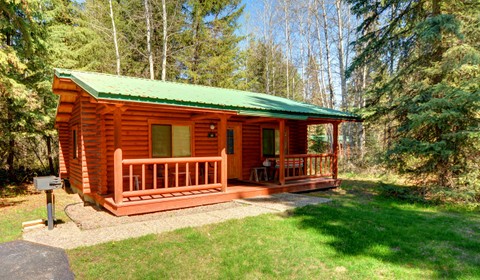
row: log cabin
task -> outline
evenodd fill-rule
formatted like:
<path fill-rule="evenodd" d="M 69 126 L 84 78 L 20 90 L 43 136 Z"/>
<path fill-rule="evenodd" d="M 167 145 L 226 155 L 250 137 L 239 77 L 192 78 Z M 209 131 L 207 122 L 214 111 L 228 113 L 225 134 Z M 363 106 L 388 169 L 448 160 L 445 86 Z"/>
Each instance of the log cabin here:
<path fill-rule="evenodd" d="M 118 216 L 137 214 L 225 202 L 240 198 L 245 198 L 282 192 L 296 192 L 338 186 L 338 127 L 343 122 L 360 121 L 357 116 L 344 112 L 320 107 L 266 94 L 105 74 L 59 69 L 54 70 L 53 91 L 59 98 L 55 123 L 59 139 L 59 175 L 86 200 L 94 202 Z M 307 131 L 308 125 L 329 124 L 333 127 L 333 144 L 330 153 L 308 154 Z"/>

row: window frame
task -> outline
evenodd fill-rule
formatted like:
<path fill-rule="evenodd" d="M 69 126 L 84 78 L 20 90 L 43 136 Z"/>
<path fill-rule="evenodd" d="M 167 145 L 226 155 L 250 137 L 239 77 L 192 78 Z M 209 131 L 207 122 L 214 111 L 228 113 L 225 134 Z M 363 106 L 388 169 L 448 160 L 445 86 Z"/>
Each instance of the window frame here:
<path fill-rule="evenodd" d="M 273 129 L 275 135 L 275 131 L 279 131 L 279 125 L 261 125 L 260 128 L 260 143 L 261 157 L 264 158 L 272 158 L 272 157 L 265 156 L 263 150 L 263 130 L 266 129 Z M 285 143 L 286 147 L 285 152 L 286 155 L 290 154 L 290 141 L 289 137 L 290 137 L 289 127 L 285 126 L 285 134 L 286 132 Z M 274 155 L 273 158 L 280 157 L 279 156 L 279 155 Z M 274 149 L 275 151 L 275 146 Z"/>
<path fill-rule="evenodd" d="M 235 154 L 235 143 L 236 145 L 235 136 L 235 129 L 233 128 L 227 128 L 226 141 L 227 139 L 226 152 L 227 155 L 231 155 Z M 230 154 L 229 147 L 229 137 L 230 137 L 228 132 L 229 130 L 233 131 L 232 140 L 232 144 L 231 149 L 232 149 Z"/>
<path fill-rule="evenodd" d="M 194 129 L 195 123 L 191 121 L 173 121 L 161 120 L 149 119 L 148 122 L 148 133 L 149 157 L 152 158 L 163 158 L 161 157 L 153 157 L 152 136 L 152 125 L 160 125 L 181 126 L 188 126 L 190 129 L 190 153 L 191 155 L 186 157 L 195 157 L 194 140 Z M 172 157 L 170 158 L 174 158 L 173 155 L 173 149 L 172 152 Z M 173 141 L 172 143 L 172 150 L 173 148 Z"/>
<path fill-rule="evenodd" d="M 81 155 L 81 145 L 79 148 L 79 125 L 77 124 L 71 126 L 70 131 L 71 147 L 71 154 L 70 158 L 75 161 L 78 161 Z"/>

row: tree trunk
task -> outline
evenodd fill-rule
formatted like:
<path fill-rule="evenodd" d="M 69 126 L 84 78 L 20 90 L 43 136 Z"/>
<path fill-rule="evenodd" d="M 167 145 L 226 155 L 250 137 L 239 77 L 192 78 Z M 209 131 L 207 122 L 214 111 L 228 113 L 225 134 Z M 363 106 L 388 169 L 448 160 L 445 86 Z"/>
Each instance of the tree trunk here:
<path fill-rule="evenodd" d="M 146 36 L 147 42 L 147 53 L 149 61 L 149 65 L 150 79 L 154 80 L 154 68 L 153 55 L 151 49 L 151 31 L 150 16 L 148 0 L 144 0 L 145 14 L 147 32 Z"/>
<path fill-rule="evenodd" d="M 162 63 L 162 72 L 161 77 L 162 81 L 166 81 L 166 76 L 167 56 L 168 43 L 167 28 L 167 13 L 165 0 L 162 0 L 162 4 L 163 22 L 163 44 Z"/>
<path fill-rule="evenodd" d="M 287 0 L 284 0 L 284 6 L 285 26 L 285 32 L 286 48 L 285 53 L 286 51 L 286 97 L 290 99 L 290 89 L 289 72 L 290 52 L 290 42 L 289 21 L 289 17 L 288 13 L 289 13 L 287 5 L 288 4 Z"/>
<path fill-rule="evenodd" d="M 194 46 L 194 51 L 192 56 L 193 62 L 192 60 L 191 71 L 193 73 L 193 77 L 190 77 L 190 83 L 197 84 L 198 82 L 198 77 L 197 72 L 198 68 L 198 64 L 200 49 L 199 39 L 198 37 L 200 30 L 200 22 L 199 15 L 196 14 L 200 12 L 198 10 L 194 10 L 194 16 L 192 24 L 193 33 L 193 37 L 192 39 Z"/>
<path fill-rule="evenodd" d="M 342 15 L 342 6 L 340 0 L 335 0 L 336 11 L 337 19 L 337 32 L 338 36 L 337 41 L 337 48 L 339 67 L 341 86 L 341 109 L 345 112 L 348 108 L 347 99 L 348 101 L 347 90 L 347 86 L 345 72 L 345 62 L 344 45 L 343 29 L 344 27 Z M 342 135 L 343 155 L 345 160 L 349 160 L 347 152 L 347 133 L 350 129 L 350 125 L 344 124 L 342 126 Z"/>
<path fill-rule="evenodd" d="M 15 150 L 15 140 L 10 138 L 8 147 L 7 164 L 7 168 L 9 175 L 13 175 L 14 166 Z"/>
<path fill-rule="evenodd" d="M 319 49 L 318 47 L 319 52 L 318 57 L 319 60 L 316 69 L 320 78 L 316 80 L 319 82 L 319 87 L 321 91 L 320 93 L 322 102 L 322 106 L 329 108 L 331 108 L 329 102 L 327 102 L 326 97 L 327 90 L 325 84 L 324 66 L 323 57 L 323 53 L 321 45 L 321 36 L 320 31 L 321 25 L 319 19 L 318 14 L 315 15 L 316 21 L 316 30 L 318 43 Z M 318 5 L 315 5 L 316 8 L 318 9 Z"/>
<path fill-rule="evenodd" d="M 111 16 L 113 34 L 114 44 L 116 55 L 116 71 L 117 75 L 120 75 L 121 74 L 121 70 L 120 57 L 118 45 L 116 30 L 114 17 L 112 4 L 112 0 L 109 0 L 110 12 L 110 18 Z"/>
<path fill-rule="evenodd" d="M 328 22 L 326 13 L 325 0 L 320 0 L 321 2 L 322 10 L 323 26 L 325 41 L 324 39 L 325 46 L 327 65 L 327 69 L 328 87 L 330 95 L 330 108 L 334 108 L 335 106 L 335 99 L 333 85 L 332 74 L 330 60 L 330 45 L 329 41 Z"/>
<path fill-rule="evenodd" d="M 361 90 L 359 94 L 359 107 L 364 109 L 365 105 L 365 99 L 362 94 L 363 94 L 366 88 L 367 71 L 367 67 L 365 64 L 362 68 L 362 79 Z M 359 146 L 360 152 L 360 158 L 363 162 L 364 156 L 365 158 L 366 140 L 366 133 L 364 125 L 360 121 L 359 126 L 360 134 L 359 132 L 360 140 L 360 148 Z"/>
<path fill-rule="evenodd" d="M 55 174 L 55 170 L 53 162 L 52 154 L 51 141 L 51 137 L 49 136 L 45 136 L 47 148 L 47 154 L 49 167 L 50 175 L 54 175 Z"/>

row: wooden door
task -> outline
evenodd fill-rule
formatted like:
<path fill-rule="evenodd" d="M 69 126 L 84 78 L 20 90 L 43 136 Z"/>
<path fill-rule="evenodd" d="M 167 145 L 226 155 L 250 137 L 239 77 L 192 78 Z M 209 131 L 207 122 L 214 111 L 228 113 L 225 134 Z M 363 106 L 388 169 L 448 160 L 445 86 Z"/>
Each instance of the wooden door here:
<path fill-rule="evenodd" d="M 229 180 L 230 179 L 236 178 L 241 180 L 242 174 L 242 127 L 240 123 L 227 123 L 227 165 L 228 171 L 227 171 Z"/>

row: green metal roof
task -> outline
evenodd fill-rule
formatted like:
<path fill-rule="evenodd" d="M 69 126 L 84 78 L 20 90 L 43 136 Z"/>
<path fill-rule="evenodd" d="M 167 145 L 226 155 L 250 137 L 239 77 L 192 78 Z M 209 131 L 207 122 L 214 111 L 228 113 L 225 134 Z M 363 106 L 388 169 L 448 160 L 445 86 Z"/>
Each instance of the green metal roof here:
<path fill-rule="evenodd" d="M 55 69 L 55 75 L 60 78 L 66 78 L 70 79 L 96 99 L 119 101 L 127 101 L 160 104 L 235 111 L 240 115 L 271 117 L 290 119 L 306 119 L 310 117 L 344 120 L 361 120 L 358 116 L 348 113 L 299 102 L 276 96 L 237 90 L 219 88 L 138 78 L 106 74 L 60 69 Z"/>

